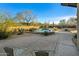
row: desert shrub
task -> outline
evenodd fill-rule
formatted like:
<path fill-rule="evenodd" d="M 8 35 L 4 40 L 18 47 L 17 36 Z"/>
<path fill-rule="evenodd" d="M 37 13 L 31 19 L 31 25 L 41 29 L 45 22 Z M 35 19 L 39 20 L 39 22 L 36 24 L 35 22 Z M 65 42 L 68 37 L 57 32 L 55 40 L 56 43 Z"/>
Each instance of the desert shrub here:
<path fill-rule="evenodd" d="M 1 31 L 0 32 L 0 40 L 8 38 L 11 34 L 11 32 Z"/>
<path fill-rule="evenodd" d="M 72 39 L 73 43 L 77 46 L 77 33 L 75 33 Z"/>
<path fill-rule="evenodd" d="M 59 29 L 54 27 L 53 30 L 58 31 Z"/>
<path fill-rule="evenodd" d="M 44 28 L 44 26 L 40 26 L 40 28 Z"/>
<path fill-rule="evenodd" d="M 29 31 L 32 32 L 37 29 L 33 28 L 30 28 Z"/>
<path fill-rule="evenodd" d="M 69 33 L 69 29 L 65 28 L 64 31 L 68 31 Z"/>
<path fill-rule="evenodd" d="M 74 34 L 74 39 L 77 39 L 77 33 Z"/>
<path fill-rule="evenodd" d="M 18 33 L 16 34 L 20 35 L 24 33 L 24 29 L 23 28 L 19 28 L 18 31 Z"/>
<path fill-rule="evenodd" d="M 44 34 L 46 36 L 49 34 L 45 31 Z"/>
<path fill-rule="evenodd" d="M 30 32 L 30 29 L 25 29 L 24 32 L 26 33 Z"/>
<path fill-rule="evenodd" d="M 8 30 L 7 26 L 4 25 L 6 24 L 1 24 L 0 27 L 0 40 L 3 39 L 4 39 L 8 38 L 11 34 L 10 30 L 8 33 L 7 29 Z"/>
<path fill-rule="evenodd" d="M 13 33 L 11 34 L 16 34 L 17 33 L 17 29 L 13 29 L 11 32 Z"/>

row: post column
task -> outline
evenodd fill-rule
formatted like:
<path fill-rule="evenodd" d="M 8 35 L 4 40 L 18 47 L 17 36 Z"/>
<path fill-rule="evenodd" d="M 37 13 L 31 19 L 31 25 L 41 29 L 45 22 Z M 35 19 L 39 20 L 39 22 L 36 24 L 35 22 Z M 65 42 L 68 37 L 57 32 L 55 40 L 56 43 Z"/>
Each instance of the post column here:
<path fill-rule="evenodd" d="M 79 2 L 77 5 L 77 32 L 78 30 L 77 35 L 77 46 L 79 50 Z"/>

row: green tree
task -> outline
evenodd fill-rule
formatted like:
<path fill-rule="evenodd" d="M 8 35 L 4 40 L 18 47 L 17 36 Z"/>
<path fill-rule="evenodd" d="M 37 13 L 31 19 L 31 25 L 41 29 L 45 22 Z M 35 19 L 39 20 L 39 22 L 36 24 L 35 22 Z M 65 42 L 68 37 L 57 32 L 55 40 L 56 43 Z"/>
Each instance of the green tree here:
<path fill-rule="evenodd" d="M 67 25 L 72 26 L 76 26 L 77 24 L 77 22 L 76 18 L 72 17 L 69 19 L 68 18 Z"/>
<path fill-rule="evenodd" d="M 60 19 L 59 26 L 63 27 L 67 24 L 66 23 L 65 19 L 61 20 Z"/>

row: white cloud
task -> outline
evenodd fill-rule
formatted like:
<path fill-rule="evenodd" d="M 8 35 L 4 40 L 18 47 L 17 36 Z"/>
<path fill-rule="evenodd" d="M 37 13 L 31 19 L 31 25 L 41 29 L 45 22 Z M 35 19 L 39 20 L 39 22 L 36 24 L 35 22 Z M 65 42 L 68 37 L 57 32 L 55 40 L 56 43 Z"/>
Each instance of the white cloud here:
<path fill-rule="evenodd" d="M 53 23 L 53 22 L 57 24 L 58 24 L 60 20 L 65 19 L 66 21 L 70 18 L 72 17 L 77 18 L 77 16 L 63 16 L 59 17 L 56 17 L 48 18 L 49 20 L 50 18 L 49 23 Z"/>
<path fill-rule="evenodd" d="M 43 17 L 38 18 L 38 22 L 44 23 L 47 22 L 51 24 L 54 22 L 56 24 L 58 24 L 60 20 L 65 19 L 66 21 L 70 18 L 72 17 L 76 18 L 78 16 L 62 16 L 60 17 L 51 17 L 41 18 Z"/>
<path fill-rule="evenodd" d="M 76 18 L 76 16 L 60 16 L 62 17 L 57 17 L 57 19 L 62 20 L 63 19 L 67 20 L 72 17 Z"/>

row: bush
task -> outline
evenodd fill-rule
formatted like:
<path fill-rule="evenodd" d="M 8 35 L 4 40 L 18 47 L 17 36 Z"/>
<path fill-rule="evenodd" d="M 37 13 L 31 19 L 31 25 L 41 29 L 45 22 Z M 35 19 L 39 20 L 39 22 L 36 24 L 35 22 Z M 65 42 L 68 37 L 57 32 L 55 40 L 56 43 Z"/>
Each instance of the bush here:
<path fill-rule="evenodd" d="M 70 31 L 68 29 L 64 29 L 64 31 Z"/>
<path fill-rule="evenodd" d="M 77 39 L 77 33 L 75 33 L 74 38 L 75 39 Z"/>
<path fill-rule="evenodd" d="M 77 46 L 77 33 L 75 33 L 72 39 L 73 43 Z"/>
<path fill-rule="evenodd" d="M 11 32 L 0 31 L 0 40 L 3 39 L 4 39 L 8 38 L 11 34 Z"/>
<path fill-rule="evenodd" d="M 16 34 L 20 35 L 24 33 L 24 29 L 23 28 L 19 28 L 18 31 L 18 33 Z"/>
<path fill-rule="evenodd" d="M 46 36 L 49 34 L 45 31 L 44 34 Z"/>
<path fill-rule="evenodd" d="M 30 28 L 29 31 L 32 32 L 37 29 L 33 28 Z"/>
<path fill-rule="evenodd" d="M 54 27 L 53 29 L 56 31 L 60 30 L 59 29 Z"/>

